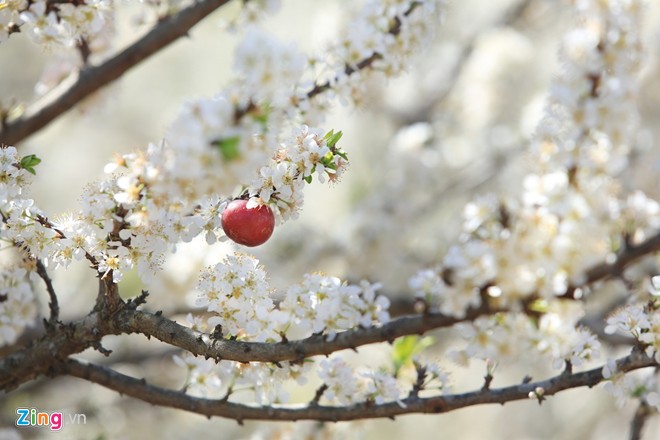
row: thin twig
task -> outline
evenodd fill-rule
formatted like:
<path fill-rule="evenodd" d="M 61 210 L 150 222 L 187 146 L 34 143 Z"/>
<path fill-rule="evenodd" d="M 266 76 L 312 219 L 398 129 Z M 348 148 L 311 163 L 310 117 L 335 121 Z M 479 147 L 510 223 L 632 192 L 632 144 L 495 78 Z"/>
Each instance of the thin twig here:
<path fill-rule="evenodd" d="M 631 422 L 630 440 L 639 440 L 643 439 L 642 434 L 646 422 L 652 413 L 653 411 L 646 402 L 640 401 L 639 405 L 637 409 Z"/>
<path fill-rule="evenodd" d="M 660 250 L 660 232 L 637 245 L 624 248 L 619 254 L 613 262 L 603 263 L 593 267 L 586 272 L 586 281 L 581 285 L 576 285 L 570 286 L 566 293 L 560 297 L 567 298 L 573 298 L 576 291 L 580 288 L 593 283 L 597 281 L 620 276 L 626 267 L 643 257 L 654 253 Z"/>
<path fill-rule="evenodd" d="M 58 299 L 52 283 L 52 281 L 43 262 L 39 258 L 36 261 L 36 270 L 39 277 L 43 280 L 50 299 L 49 306 L 50 310 L 50 314 L 49 323 L 51 328 L 56 324 L 59 319 L 59 308 Z"/>
<path fill-rule="evenodd" d="M 195 2 L 175 15 L 164 18 L 150 31 L 136 42 L 118 54 L 97 66 L 86 66 L 79 73 L 73 84 L 67 89 L 53 99 L 49 95 L 30 106 L 20 118 L 7 121 L 0 132 L 0 139 L 4 144 L 13 145 L 41 129 L 61 115 L 74 107 L 85 98 L 120 77 L 127 71 L 182 36 L 186 36 L 192 27 L 216 9 L 225 4 L 230 0 L 202 0 Z"/>

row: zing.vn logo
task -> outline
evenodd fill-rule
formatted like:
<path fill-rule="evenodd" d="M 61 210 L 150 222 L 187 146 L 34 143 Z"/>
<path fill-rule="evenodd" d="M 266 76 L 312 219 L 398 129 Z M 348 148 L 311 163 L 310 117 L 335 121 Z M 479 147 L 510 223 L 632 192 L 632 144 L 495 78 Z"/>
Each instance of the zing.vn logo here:
<path fill-rule="evenodd" d="M 37 411 L 37 408 L 17 408 L 16 411 L 17 415 L 16 426 L 39 426 L 50 427 L 50 431 L 58 431 L 62 429 L 63 423 L 63 412 L 54 412 L 50 413 Z M 71 423 L 81 424 L 86 424 L 86 416 L 83 414 L 69 414 L 68 418 Z"/>

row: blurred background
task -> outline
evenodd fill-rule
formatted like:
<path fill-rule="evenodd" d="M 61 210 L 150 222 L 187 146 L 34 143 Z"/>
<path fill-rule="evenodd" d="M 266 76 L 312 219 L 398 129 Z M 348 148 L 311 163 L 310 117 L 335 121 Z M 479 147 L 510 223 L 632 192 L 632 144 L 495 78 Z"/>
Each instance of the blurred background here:
<path fill-rule="evenodd" d="M 272 285 L 280 290 L 302 278 L 303 273 L 319 271 L 353 281 L 364 279 L 383 282 L 383 291 L 393 299 L 412 297 L 406 281 L 419 269 L 437 264 L 460 230 L 464 205 L 479 194 L 517 191 L 532 157 L 525 152 L 540 116 L 553 73 L 558 69 L 556 56 L 561 36 L 570 26 L 569 2 L 550 0 L 464 0 L 451 3 L 433 45 L 410 63 L 408 71 L 398 79 L 370 83 L 364 105 L 356 109 L 336 107 L 321 128 L 344 131 L 342 143 L 351 160 L 351 169 L 336 186 L 311 184 L 305 192 L 305 206 L 300 218 L 280 226 L 267 244 L 251 251 L 265 265 Z M 215 94 L 231 79 L 233 50 L 241 36 L 223 30 L 223 24 L 238 16 L 238 1 L 205 18 L 187 37 L 174 43 L 19 145 L 22 154 L 34 153 L 43 159 L 31 192 L 38 205 L 54 218 L 77 207 L 84 184 L 104 177 L 102 169 L 114 152 L 127 153 L 159 140 L 185 100 Z M 0 395 L 0 429 L 0 438 L 121 439 L 153 438 L 174 439 L 207 436 L 224 439 L 263 438 L 307 438 L 319 429 L 319 423 L 290 424 L 247 422 L 243 427 L 232 421 L 204 417 L 149 405 L 72 378 L 33 381 L 7 396 Z M 327 438 L 399 439 L 404 438 L 483 439 L 625 439 L 636 404 L 617 409 L 612 398 L 599 388 L 572 390 L 548 399 L 541 407 L 532 401 L 469 408 L 444 415 L 399 417 L 395 420 L 334 424 L 325 431 Z M 660 43 L 660 3 L 648 2 L 645 25 L 647 60 L 644 69 L 640 106 L 643 123 L 624 186 L 639 189 L 658 199 L 660 157 L 654 143 L 660 129 L 660 75 L 657 56 Z M 311 1 L 283 0 L 281 12 L 265 18 L 262 25 L 283 40 L 293 40 L 308 54 L 322 53 L 339 33 L 357 2 L 343 0 Z M 235 250 L 228 242 L 210 246 L 196 241 L 180 247 L 165 264 L 163 274 L 150 289 L 148 310 L 160 310 L 182 322 L 195 301 L 194 285 L 200 269 Z M 186 372 L 173 364 L 171 348 L 135 335 L 104 339 L 104 345 L 115 353 L 105 360 L 94 352 L 82 356 L 163 386 L 182 387 Z M 0 45 L 0 103 L 33 102 L 36 85 L 54 55 L 19 33 Z M 84 262 L 53 274 L 65 319 L 75 319 L 93 307 L 97 282 Z M 15 408 L 22 406 L 86 416 L 86 425 L 68 425 L 57 435 L 39 428 L 14 431 Z M 479 389 L 486 368 L 476 361 L 468 368 L 456 367 L 441 354 L 455 342 L 451 331 L 439 332 L 429 355 L 451 371 L 454 391 Z M 118 2 L 116 48 L 125 47 L 145 31 L 145 5 L 136 1 Z M 517 383 L 527 374 L 539 379 L 553 374 L 550 367 L 530 359 L 518 366 L 499 366 L 493 387 Z M 360 358 L 374 367 L 388 362 L 388 347 L 371 346 L 360 349 Z M 292 388 L 293 400 L 308 401 L 318 384 Z M 136 276 L 128 274 L 121 288 L 130 297 L 141 290 Z M 648 423 L 645 439 L 660 439 L 660 423 L 657 417 Z"/>

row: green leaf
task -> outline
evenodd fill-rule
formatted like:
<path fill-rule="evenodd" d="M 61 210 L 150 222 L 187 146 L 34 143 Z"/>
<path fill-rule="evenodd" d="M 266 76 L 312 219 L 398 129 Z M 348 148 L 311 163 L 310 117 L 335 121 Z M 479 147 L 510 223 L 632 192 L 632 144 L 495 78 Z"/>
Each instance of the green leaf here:
<path fill-rule="evenodd" d="M 231 136 L 233 137 L 224 138 L 213 142 L 212 145 L 217 146 L 220 152 L 225 160 L 230 161 L 236 159 L 240 157 L 240 151 L 239 147 L 240 143 L 240 136 Z"/>
<path fill-rule="evenodd" d="M 334 134 L 334 130 L 330 130 L 324 137 L 326 144 L 329 148 L 333 148 L 343 135 L 342 131 L 340 131 Z"/>
<path fill-rule="evenodd" d="M 397 375 L 402 368 L 408 365 L 411 365 L 414 357 L 425 349 L 429 347 L 435 342 L 434 338 L 430 336 L 422 337 L 415 335 L 409 335 L 397 339 L 393 345 L 392 359 L 394 365 L 395 375 Z"/>
<path fill-rule="evenodd" d="M 312 176 L 311 174 L 303 178 L 308 184 L 311 184 L 312 182 Z"/>
<path fill-rule="evenodd" d="M 36 174 L 34 167 L 41 163 L 41 159 L 36 156 L 37 155 L 32 154 L 30 155 L 25 156 L 21 159 L 20 166 L 20 167 L 33 174 L 33 175 L 37 175 Z"/>

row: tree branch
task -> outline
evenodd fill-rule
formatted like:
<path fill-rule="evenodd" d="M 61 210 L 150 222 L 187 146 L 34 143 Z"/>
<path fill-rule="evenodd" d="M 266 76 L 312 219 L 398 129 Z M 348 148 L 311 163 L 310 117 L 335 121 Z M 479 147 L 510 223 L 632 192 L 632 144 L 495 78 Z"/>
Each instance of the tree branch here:
<path fill-rule="evenodd" d="M 50 299 L 49 305 L 50 311 L 50 316 L 48 322 L 51 328 L 59 319 L 59 306 L 57 296 L 53 286 L 52 281 L 47 271 L 45 266 L 41 260 L 37 259 L 36 262 L 36 271 L 40 278 L 43 280 Z"/>
<path fill-rule="evenodd" d="M 630 440 L 641 440 L 642 438 L 643 430 L 647 420 L 653 414 L 654 410 L 645 402 L 641 401 L 634 415 L 631 425 Z"/>
<path fill-rule="evenodd" d="M 224 399 L 217 400 L 194 397 L 181 392 L 150 385 L 143 379 L 137 379 L 117 372 L 105 367 L 84 363 L 72 359 L 64 363 L 59 373 L 74 376 L 103 386 L 118 392 L 155 405 L 175 408 L 210 417 L 217 416 L 241 421 L 251 419 L 281 421 L 313 420 L 324 421 L 345 421 L 370 418 L 394 417 L 398 415 L 416 413 L 444 413 L 471 406 L 483 404 L 502 404 L 513 401 L 529 399 L 530 394 L 542 389 L 544 396 L 550 396 L 562 391 L 585 386 L 592 387 L 603 381 L 602 367 L 569 375 L 561 374 L 546 380 L 493 389 L 481 390 L 466 393 L 421 398 L 414 395 L 401 400 L 401 404 L 395 402 L 378 405 L 368 402 L 341 407 L 325 406 L 316 404 L 280 406 L 253 406 L 231 402 Z M 658 365 L 653 359 L 640 352 L 635 352 L 617 361 L 618 371 L 625 372 Z"/>
<path fill-rule="evenodd" d="M 449 327 L 457 323 L 472 320 L 482 315 L 495 312 L 486 307 L 469 310 L 464 318 L 459 318 L 438 314 L 406 316 L 395 319 L 380 327 L 358 328 L 338 333 L 332 340 L 328 340 L 328 336 L 321 334 L 299 340 L 275 343 L 263 343 L 221 339 L 206 343 L 202 335 L 163 316 L 141 311 L 124 310 L 117 318 L 117 330 L 121 333 L 139 333 L 149 337 L 154 337 L 161 341 L 188 351 L 196 355 L 219 360 L 223 359 L 244 362 L 264 362 L 297 361 L 316 355 L 327 355 L 340 350 L 351 349 L 370 344 L 384 342 L 392 342 L 398 337 L 414 334 L 422 334 L 434 329 Z"/>
<path fill-rule="evenodd" d="M 56 366 L 70 355 L 81 352 L 99 342 L 104 334 L 110 334 L 99 312 L 92 312 L 84 318 L 74 323 L 61 326 L 56 331 L 46 334 L 26 347 L 11 353 L 0 359 L 0 390 L 9 391 L 28 381 L 43 375 L 50 375 L 54 374 Z"/>
<path fill-rule="evenodd" d="M 580 285 L 570 286 L 565 294 L 560 297 L 565 298 L 573 298 L 577 289 L 593 283 L 597 281 L 619 276 L 622 274 L 626 267 L 643 257 L 656 252 L 660 249 L 660 232 L 645 241 L 635 246 L 624 247 L 613 262 L 606 262 L 593 267 L 586 272 L 585 277 L 585 281 Z"/>
<path fill-rule="evenodd" d="M 186 35 L 192 27 L 216 9 L 225 4 L 230 0 L 201 0 L 195 2 L 175 15 L 164 18 L 150 31 L 136 42 L 113 57 L 96 66 L 85 67 L 81 70 L 71 86 L 54 98 L 47 96 L 30 106 L 20 118 L 7 121 L 0 132 L 0 141 L 5 144 L 14 145 L 44 127 L 55 119 L 75 106 L 86 97 L 122 76 L 125 72 L 179 38 Z"/>
<path fill-rule="evenodd" d="M 463 319 L 437 314 L 431 314 L 400 317 L 380 327 L 360 328 L 339 333 L 329 342 L 326 335 L 316 335 L 302 340 L 277 343 L 262 343 L 227 340 L 218 340 L 207 343 L 200 334 L 158 314 L 138 311 L 122 302 L 116 305 L 117 309 L 110 311 L 102 307 L 93 311 L 83 319 L 61 327 L 58 331 L 43 336 L 32 345 L 18 350 L 0 359 L 0 390 L 12 389 L 25 382 L 52 371 L 55 366 L 70 355 L 98 345 L 103 336 L 127 333 L 140 333 L 148 337 L 152 336 L 166 343 L 189 351 L 194 354 L 221 360 L 275 362 L 287 360 L 299 360 L 316 355 L 326 355 L 339 350 L 354 349 L 360 346 L 374 343 L 392 341 L 398 337 L 413 334 L 421 334 L 434 329 L 446 327 L 487 314 L 497 312 L 486 305 L 469 311 Z M 620 254 L 615 262 L 598 265 L 588 271 L 584 286 L 615 275 L 628 265 L 640 258 L 660 249 L 660 233 L 637 246 L 627 249 Z"/>

